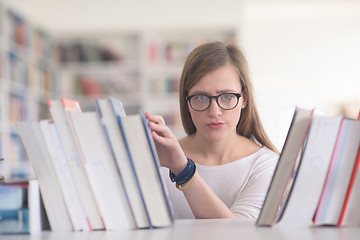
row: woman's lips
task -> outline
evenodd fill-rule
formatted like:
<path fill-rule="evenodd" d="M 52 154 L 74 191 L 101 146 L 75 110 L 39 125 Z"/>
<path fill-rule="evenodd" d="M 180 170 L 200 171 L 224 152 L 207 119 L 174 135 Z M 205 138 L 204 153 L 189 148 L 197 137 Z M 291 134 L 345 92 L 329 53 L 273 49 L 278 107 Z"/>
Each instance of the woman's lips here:
<path fill-rule="evenodd" d="M 212 129 L 217 129 L 222 128 L 224 124 L 219 122 L 214 122 L 207 124 L 208 127 Z"/>

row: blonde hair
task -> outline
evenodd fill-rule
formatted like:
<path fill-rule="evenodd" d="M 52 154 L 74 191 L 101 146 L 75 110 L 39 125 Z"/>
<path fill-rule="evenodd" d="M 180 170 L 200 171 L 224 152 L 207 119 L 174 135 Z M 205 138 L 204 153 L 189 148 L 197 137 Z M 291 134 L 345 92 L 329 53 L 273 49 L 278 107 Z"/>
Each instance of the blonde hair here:
<path fill-rule="evenodd" d="M 243 96 L 246 101 L 246 106 L 242 111 L 239 121 L 236 128 L 237 133 L 246 137 L 256 143 L 267 147 L 275 152 L 279 153 L 267 135 L 260 120 L 256 106 L 254 102 L 253 87 L 250 78 L 250 74 L 247 61 L 243 53 L 236 45 L 232 44 L 226 45 L 221 42 L 214 42 L 201 45 L 194 49 L 188 56 L 184 65 L 180 81 L 180 89 L 179 94 L 181 119 L 185 132 L 189 135 L 196 133 L 196 128 L 191 117 L 186 99 L 188 92 L 203 76 L 229 63 L 233 65 L 239 75 Z"/>

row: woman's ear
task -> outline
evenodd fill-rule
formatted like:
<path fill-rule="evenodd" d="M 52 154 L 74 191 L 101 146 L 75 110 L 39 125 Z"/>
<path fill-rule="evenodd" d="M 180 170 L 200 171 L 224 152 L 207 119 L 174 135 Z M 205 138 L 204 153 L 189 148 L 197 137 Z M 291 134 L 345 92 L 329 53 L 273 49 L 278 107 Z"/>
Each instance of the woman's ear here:
<path fill-rule="evenodd" d="M 247 95 L 244 93 L 243 92 L 242 98 L 243 102 L 242 100 L 242 106 L 241 107 L 242 109 L 246 108 L 247 104 Z"/>

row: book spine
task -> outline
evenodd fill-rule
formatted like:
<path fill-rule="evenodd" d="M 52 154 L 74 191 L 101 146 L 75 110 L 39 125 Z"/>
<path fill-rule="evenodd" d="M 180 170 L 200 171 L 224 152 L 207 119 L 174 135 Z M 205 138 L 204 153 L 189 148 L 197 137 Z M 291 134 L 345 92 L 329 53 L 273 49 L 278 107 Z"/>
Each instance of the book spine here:
<path fill-rule="evenodd" d="M 356 160 L 352 174 L 350 182 L 346 195 L 341 213 L 338 221 L 337 226 L 342 226 L 345 215 L 351 195 L 355 181 L 355 180 L 357 176 L 360 164 L 360 146 L 359 148 Z"/>
<path fill-rule="evenodd" d="M 102 106 L 101 102 L 102 100 L 98 98 L 96 98 L 96 106 L 97 111 L 102 127 L 104 130 L 105 135 L 106 139 L 111 151 L 111 153 L 113 157 L 116 169 L 117 172 L 120 177 L 120 181 L 122 186 L 123 187 L 125 196 L 136 226 L 138 228 L 137 223 L 133 208 L 131 203 L 130 198 L 126 189 L 126 185 L 125 185 L 123 177 L 121 173 L 121 170 L 118 164 L 117 165 L 115 150 L 111 140 L 110 131 L 106 123 L 106 118 L 102 110 Z"/>
<path fill-rule="evenodd" d="M 77 148 L 76 138 L 74 138 L 72 131 L 72 125 L 68 118 L 69 111 L 80 111 L 80 108 L 76 107 L 72 109 L 68 108 L 68 106 L 63 100 L 62 102 L 49 100 L 49 107 L 50 113 L 54 121 L 55 125 L 58 130 L 60 141 L 64 148 L 66 156 L 68 159 L 71 172 L 74 178 L 74 181 L 79 192 L 80 200 L 84 207 L 85 212 L 87 216 L 87 221 L 90 222 L 90 231 L 104 229 L 104 225 L 99 212 L 98 207 L 89 184 L 88 177 L 85 170 L 85 163 L 81 162 L 80 153 Z"/>
<path fill-rule="evenodd" d="M 142 112 L 140 113 L 142 120 L 143 124 L 146 134 L 150 147 L 156 166 L 157 172 L 159 176 L 160 181 L 163 192 L 166 202 L 171 221 L 173 222 L 174 220 L 174 214 L 172 206 L 170 200 L 169 194 L 165 185 L 165 183 L 162 175 L 160 171 L 161 166 L 160 163 L 157 153 L 155 144 L 152 136 L 151 135 L 151 131 L 148 125 L 148 122 L 146 117 L 144 113 Z"/>
<path fill-rule="evenodd" d="M 124 126 L 121 119 L 122 118 L 121 116 L 117 116 L 117 119 L 120 127 L 124 142 L 126 150 L 130 163 L 131 167 L 133 171 L 138 189 L 140 189 L 140 192 L 141 200 L 145 209 L 147 219 L 149 223 L 149 228 L 153 228 L 153 227 L 149 214 L 145 201 L 140 185 L 140 184 L 135 168 L 132 158 L 129 145 L 127 140 L 126 133 Z"/>
<path fill-rule="evenodd" d="M 327 176 L 326 177 L 325 184 L 314 218 L 314 222 L 316 223 L 320 223 L 324 221 L 327 210 L 328 202 L 332 192 L 332 188 L 331 187 L 333 186 L 332 182 L 335 181 L 337 170 L 339 166 L 338 162 L 340 153 L 341 152 L 342 142 L 346 133 L 346 122 L 343 118 L 340 128 L 336 143 L 330 164 Z"/>
<path fill-rule="evenodd" d="M 351 178 L 348 188 L 345 198 L 342 210 L 340 215 L 339 220 L 337 224 L 338 227 L 343 225 L 344 221 L 345 215 L 348 209 L 348 204 L 350 200 L 351 195 L 353 190 L 355 181 L 358 176 L 359 172 L 360 160 L 360 147 L 359 145 L 358 151 Z M 357 119 L 358 120 L 360 120 L 360 111 Z"/>
<path fill-rule="evenodd" d="M 126 190 L 126 186 L 123 179 L 119 168 L 115 161 L 114 161 L 116 169 L 116 171 L 120 177 L 120 181 L 122 186 L 125 191 L 124 192 L 126 199 L 128 205 L 130 209 L 130 211 L 134 219 L 136 225 L 136 218 L 135 220 L 133 209 L 130 200 L 129 196 Z M 106 125 L 102 123 L 102 126 L 104 130 L 105 135 L 107 142 L 109 145 L 113 159 L 116 159 L 116 157 L 114 153 L 114 149 L 111 143 L 111 140 L 109 135 L 109 131 Z"/>

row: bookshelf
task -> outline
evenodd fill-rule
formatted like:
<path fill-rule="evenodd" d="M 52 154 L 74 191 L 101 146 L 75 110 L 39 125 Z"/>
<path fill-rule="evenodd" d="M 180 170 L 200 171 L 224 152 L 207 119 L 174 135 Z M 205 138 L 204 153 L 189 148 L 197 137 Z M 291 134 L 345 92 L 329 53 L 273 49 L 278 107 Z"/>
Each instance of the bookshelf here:
<path fill-rule="evenodd" d="M 56 41 L 56 48 L 55 61 L 59 64 L 61 83 L 61 96 L 78 100 L 84 110 L 94 110 L 95 97 L 101 97 L 112 96 L 122 100 L 128 113 L 135 113 L 139 111 L 142 101 L 141 90 L 139 92 L 141 76 L 141 39 L 138 33 L 134 32 L 127 32 L 118 34 L 98 33 L 87 33 L 80 36 L 69 35 L 65 37 L 59 37 Z"/>
<path fill-rule="evenodd" d="M 52 58 L 52 41 L 50 36 L 40 28 L 34 25 L 21 15 L 0 1 L 0 106 L 0 156 L 5 158 L 3 169 L 5 176 L 25 176 L 31 173 L 30 167 L 24 153 L 20 139 L 15 128 L 15 122 L 26 120 L 36 120 L 48 116 L 48 112 L 46 102 L 46 98 L 57 96 L 58 90 L 58 85 L 56 71 Z"/>
<path fill-rule="evenodd" d="M 154 114 L 161 114 L 176 136 L 180 137 L 184 135 L 181 123 L 178 100 L 178 87 L 182 68 L 186 58 L 190 51 L 200 44 L 211 41 L 223 41 L 227 42 L 234 41 L 236 34 L 234 28 L 211 29 L 162 29 L 150 31 L 140 30 L 118 34 L 110 34 L 92 33 L 79 36 L 70 36 L 58 40 L 57 49 L 57 61 L 61 63 L 62 89 L 62 96 L 78 100 L 84 109 L 94 109 L 94 98 L 110 95 L 123 101 L 127 114 L 137 114 L 139 110 L 148 111 Z M 105 50 L 111 52 L 114 58 L 101 60 L 101 53 Z M 90 54 L 96 50 L 98 54 Z"/>
<path fill-rule="evenodd" d="M 51 36 L 45 31 L 8 6 L 4 1 L 0 1 L 0 157 L 5 158 L 4 168 L 3 172 L 7 177 L 32 175 L 32 171 L 15 127 L 15 122 L 22 121 L 45 119 L 49 118 L 49 112 L 46 102 L 48 98 L 58 98 L 63 97 L 75 99 L 79 101 L 84 111 L 95 110 L 94 98 L 112 96 L 123 101 L 127 114 L 136 114 L 141 110 L 162 115 L 177 137 L 183 136 L 178 104 L 178 85 L 183 64 L 187 55 L 193 48 L 202 43 L 217 40 L 229 42 L 235 39 L 236 33 L 234 27 L 225 28 L 195 29 L 161 29 L 147 30 L 143 29 L 127 30 L 121 30 L 117 33 L 102 32 L 71 34 L 65 36 Z"/>

